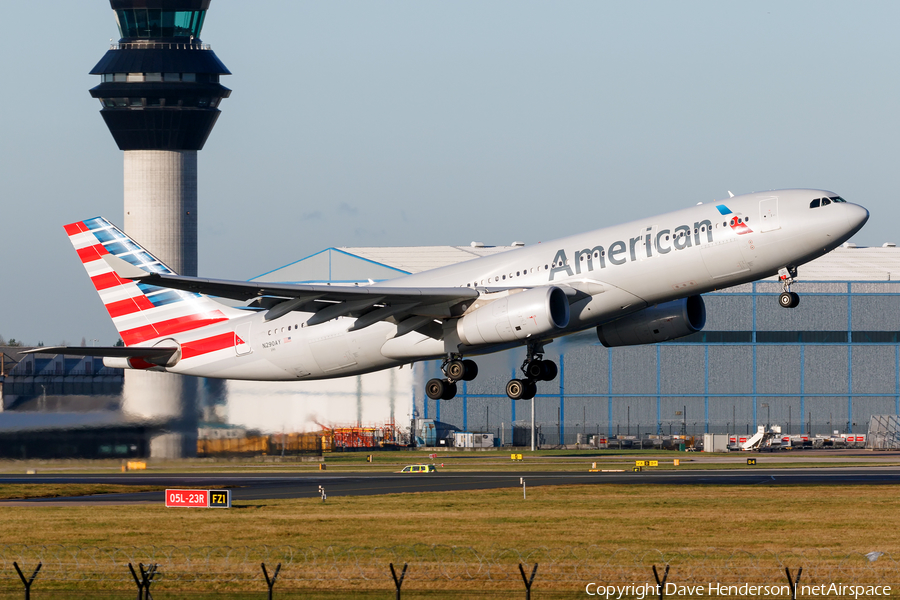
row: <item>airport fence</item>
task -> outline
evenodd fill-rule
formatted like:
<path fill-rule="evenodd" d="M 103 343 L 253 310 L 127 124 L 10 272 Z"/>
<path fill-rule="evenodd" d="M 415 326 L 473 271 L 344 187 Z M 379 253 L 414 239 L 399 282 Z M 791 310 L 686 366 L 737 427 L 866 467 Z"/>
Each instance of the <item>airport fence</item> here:
<path fill-rule="evenodd" d="M 788 576 L 804 585 L 889 585 L 900 580 L 897 560 L 889 554 L 880 552 L 860 553 L 821 549 L 803 549 L 753 553 L 719 548 L 684 551 L 613 549 L 597 545 L 585 546 L 476 549 L 468 546 L 418 545 L 365 548 L 268 546 L 254 547 L 193 547 L 177 546 L 124 547 L 0 545 L 0 594 L 22 589 L 37 566 L 41 566 L 32 586 L 45 589 L 124 590 L 152 586 L 154 593 L 177 590 L 198 592 L 230 590 L 249 591 L 280 591 L 321 589 L 394 590 L 402 584 L 404 590 L 523 590 L 531 574 L 535 589 L 583 592 L 587 584 L 628 586 L 655 582 L 656 577 L 672 585 L 789 585 Z"/>

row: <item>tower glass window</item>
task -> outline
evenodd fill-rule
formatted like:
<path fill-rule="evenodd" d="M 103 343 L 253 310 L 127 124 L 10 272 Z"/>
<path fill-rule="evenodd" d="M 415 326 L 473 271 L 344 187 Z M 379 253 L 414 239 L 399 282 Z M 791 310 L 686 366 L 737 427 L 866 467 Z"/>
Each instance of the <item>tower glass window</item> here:
<path fill-rule="evenodd" d="M 123 39 L 136 39 L 184 37 L 199 37 L 205 16 L 205 10 L 191 11 L 181 11 L 141 8 L 126 9 L 116 11 L 120 35 Z"/>

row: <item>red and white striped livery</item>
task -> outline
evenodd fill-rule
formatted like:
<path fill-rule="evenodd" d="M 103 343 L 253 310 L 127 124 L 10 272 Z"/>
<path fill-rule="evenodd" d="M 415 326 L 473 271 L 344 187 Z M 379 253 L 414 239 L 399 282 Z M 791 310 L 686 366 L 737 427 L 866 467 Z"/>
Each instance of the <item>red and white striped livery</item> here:
<path fill-rule="evenodd" d="M 162 347 L 179 349 L 167 359 L 166 363 L 201 357 L 219 350 L 227 349 L 232 352 L 236 342 L 234 331 L 228 322 L 232 318 L 248 318 L 247 312 L 226 306 L 200 294 L 158 287 L 121 278 L 103 257 L 107 255 L 115 256 L 147 272 L 167 274 L 174 274 L 171 270 L 106 220 L 100 217 L 67 225 L 65 229 L 73 245 L 126 347 L 143 348 Z M 110 366 L 139 369 L 160 368 L 159 360 L 149 361 L 143 356 L 136 355 L 128 357 L 110 357 Z"/>

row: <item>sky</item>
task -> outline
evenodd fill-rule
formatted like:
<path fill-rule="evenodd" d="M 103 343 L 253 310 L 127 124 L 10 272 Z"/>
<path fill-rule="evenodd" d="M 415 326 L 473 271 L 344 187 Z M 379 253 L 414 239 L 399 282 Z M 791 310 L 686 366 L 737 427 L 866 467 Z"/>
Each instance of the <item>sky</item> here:
<path fill-rule="evenodd" d="M 899 2 L 792 2 L 458 1 L 212 0 L 201 37 L 233 73 L 221 82 L 233 90 L 199 159 L 199 275 L 245 280 L 328 247 L 432 245 L 535 243 L 742 193 L 792 187 L 821 187 L 867 207 L 873 216 L 853 241 L 864 246 L 900 241 L 894 230 L 900 130 Z M 0 284 L 0 335 L 30 344 L 113 344 L 118 337 L 64 233 L 63 224 L 100 215 L 122 224 L 123 159 L 88 92 L 100 79 L 87 74 L 119 36 L 108 0 L 5 2 L 0 33 L 0 215 L 3 257 Z"/>

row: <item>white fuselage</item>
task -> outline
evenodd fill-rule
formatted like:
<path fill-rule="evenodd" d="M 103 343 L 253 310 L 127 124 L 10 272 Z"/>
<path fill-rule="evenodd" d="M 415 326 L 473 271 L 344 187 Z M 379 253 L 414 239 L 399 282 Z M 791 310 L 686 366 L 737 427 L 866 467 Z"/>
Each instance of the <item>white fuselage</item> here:
<path fill-rule="evenodd" d="M 735 197 L 472 260 L 375 284 L 374 287 L 475 287 L 483 294 L 475 304 L 508 294 L 517 289 L 553 285 L 580 291 L 570 306 L 570 325 L 553 337 L 593 327 L 653 305 L 771 276 L 783 267 L 801 265 L 837 247 L 861 227 L 869 213 L 856 204 L 843 203 L 812 209 L 810 200 L 835 194 L 820 190 L 782 190 Z M 313 313 L 294 312 L 267 322 L 262 311 L 205 328 L 204 336 L 234 332 L 247 343 L 180 361 L 169 372 L 220 378 L 267 380 L 296 380 L 329 378 L 358 374 L 460 352 L 460 341 L 453 327 L 444 324 L 444 336 L 431 337 L 414 331 L 396 337 L 398 325 L 386 320 L 355 331 L 348 331 L 356 319 L 344 316 L 313 326 L 304 325 Z M 464 347 L 464 353 L 477 354 L 502 349 L 498 346 Z"/>

